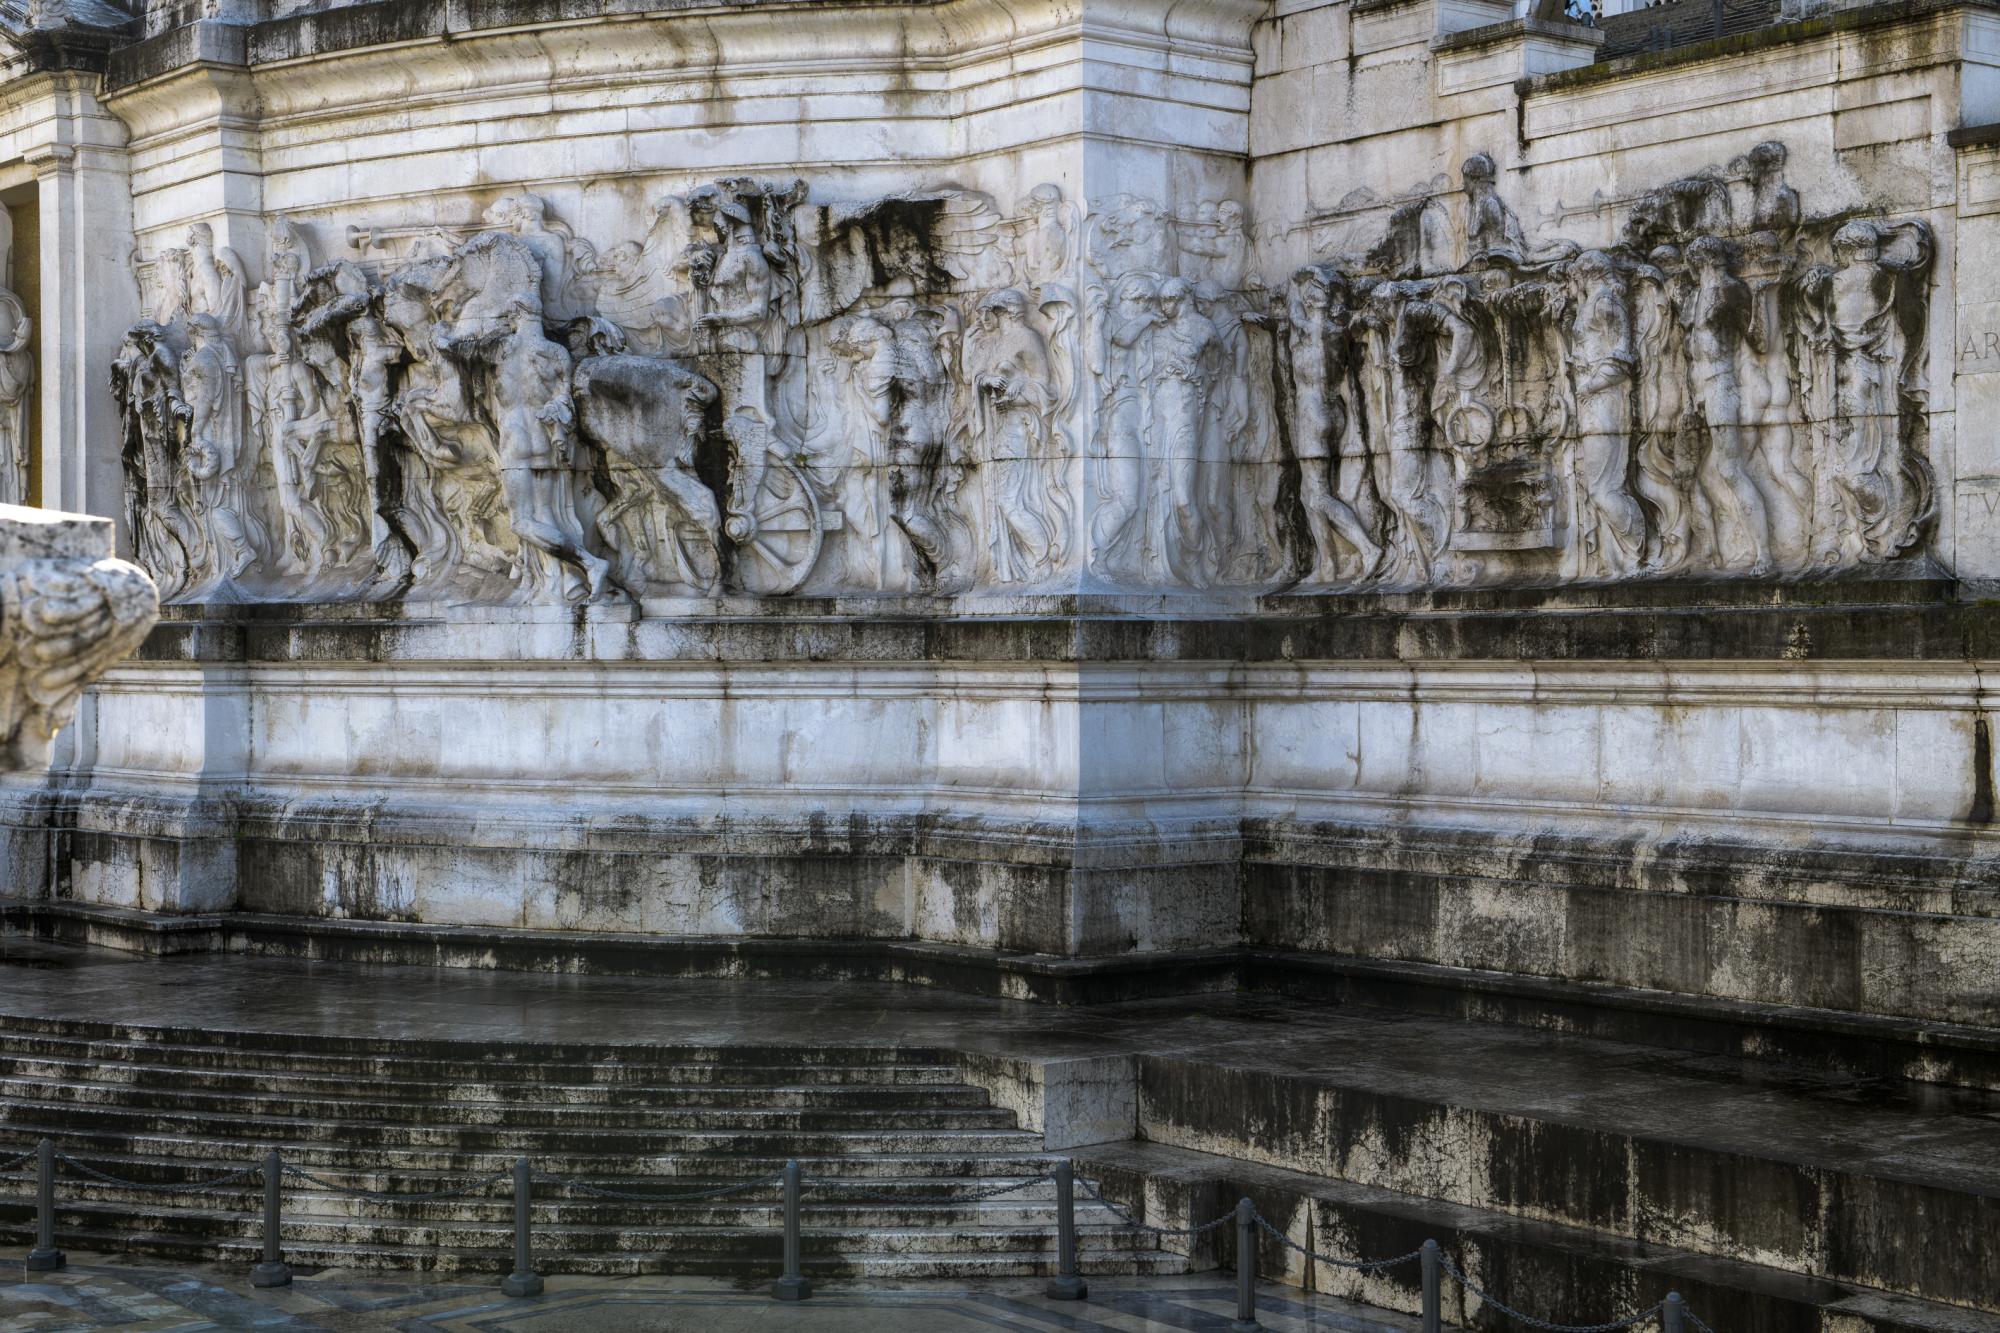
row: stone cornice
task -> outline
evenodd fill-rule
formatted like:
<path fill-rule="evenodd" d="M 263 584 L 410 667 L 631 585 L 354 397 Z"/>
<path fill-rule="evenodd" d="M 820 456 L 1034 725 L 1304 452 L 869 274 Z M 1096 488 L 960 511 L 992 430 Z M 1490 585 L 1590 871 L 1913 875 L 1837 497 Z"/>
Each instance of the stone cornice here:
<path fill-rule="evenodd" d="M 1023 5 L 994 0 L 923 0 L 890 4 L 856 0 L 780 0 L 767 4 L 701 5 L 669 10 L 612 4 L 590 17 L 502 25 L 495 16 L 551 7 L 510 3 L 468 11 L 455 0 L 416 0 L 408 4 L 356 6 L 257 25 L 195 23 L 118 51 L 105 79 L 106 99 L 139 142 L 207 122 L 213 95 L 188 96 L 190 77 L 238 88 L 255 104 L 232 101 L 230 111 L 268 125 L 340 115 L 392 102 L 399 108 L 446 103 L 463 96 L 710 80 L 723 71 L 732 79 L 891 79 L 918 94 L 947 92 L 985 61 L 1010 61 L 1040 47 L 1088 40 L 1106 49 L 1129 48 L 1143 64 L 1167 54 L 1246 90 L 1252 65 L 1251 28 L 1269 9 L 1269 0 L 1210 0 L 1188 5 L 1159 0 L 1049 0 Z"/>
<path fill-rule="evenodd" d="M 442 644 L 480 644 L 487 629 L 508 642 L 513 661 L 586 660 L 609 666 L 633 650 L 684 662 L 1018 662 L 1065 663 L 1448 662 L 1751 663 L 1961 664 L 2000 661 L 2000 602 L 1962 599 L 1948 579 L 1837 580 L 1804 584 L 1658 582 L 1628 586 L 1449 591 L 1413 594 L 1281 595 L 1251 600 L 1235 610 L 1154 608 L 1150 619 L 1108 597 L 1047 598 L 1010 616 L 953 615 L 947 606 L 914 601 L 899 612 L 822 599 L 791 602 L 786 616 L 691 616 L 611 624 L 579 641 L 568 618 L 537 628 L 498 610 L 477 621 L 442 621 L 378 604 L 169 606 L 139 658 L 154 665 L 231 662 L 308 665 L 436 660 Z M 553 658 L 522 648 L 523 639 L 548 642 Z"/>
<path fill-rule="evenodd" d="M 545 34 L 596 29 L 618 30 L 620 41 L 631 42 L 633 24 L 670 28 L 692 24 L 738 33 L 762 30 L 796 40 L 799 22 L 831 18 L 835 50 L 864 43 L 869 34 L 895 33 L 911 61 L 949 61 L 986 46 L 999 45 L 1042 31 L 1079 25 L 1247 52 L 1250 26 L 1268 13 L 1271 0 L 1203 0 L 1199 3 L 1171 3 L 1167 0 L 1046 0 L 1033 4 L 1010 4 L 997 0 L 761 0 L 757 3 L 662 3 L 658 0 L 604 0 L 583 17 L 561 0 L 381 0 L 241 26 L 242 63 L 260 66 L 417 45 L 520 35 L 532 41 Z M 166 77 L 205 56 L 195 50 L 191 29 L 226 25 L 193 24 L 127 46 L 110 57 L 106 86 L 115 90 Z"/>
<path fill-rule="evenodd" d="M 1521 98 L 1586 89 L 1628 77 L 1726 57 L 1739 56 L 1810 42 L 1822 37 L 1882 27 L 1933 22 L 1941 17 L 1974 12 L 1991 12 L 2000 7 L 1992 0 L 1892 0 L 1886 3 L 1846 10 L 1656 52 L 1625 56 L 1574 69 L 1520 79 L 1515 86 Z"/>

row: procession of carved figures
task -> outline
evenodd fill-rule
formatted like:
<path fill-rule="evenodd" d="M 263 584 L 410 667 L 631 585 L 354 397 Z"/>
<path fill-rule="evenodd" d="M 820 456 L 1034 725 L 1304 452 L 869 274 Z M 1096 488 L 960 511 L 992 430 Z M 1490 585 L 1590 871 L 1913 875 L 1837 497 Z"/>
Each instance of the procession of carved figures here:
<path fill-rule="evenodd" d="M 1356 261 L 1303 268 L 1290 281 L 1285 301 L 1288 426 L 1312 548 L 1309 583 L 1411 585 L 1521 580 L 1607 580 L 1650 574 L 1795 574 L 1881 561 L 1919 549 L 1936 502 L 1926 451 L 1923 357 L 1932 240 L 1922 221 L 1810 220 L 1784 179 L 1785 147 L 1768 141 L 1734 164 L 1655 188 L 1631 203 L 1616 242 L 1591 249 L 1560 241 L 1534 245 L 1496 189 L 1494 163 L 1482 154 L 1464 163 L 1460 248 L 1441 199 L 1416 199 L 1395 210 L 1382 243 Z"/>
<path fill-rule="evenodd" d="M 124 418 L 129 515 L 137 553 L 174 599 L 400 597 L 576 602 L 660 594 L 938 592 L 1073 585 L 1283 588 L 1611 579 L 1650 574 L 1790 574 L 1888 559 L 1918 547 L 1934 504 L 1925 449 L 1921 358 L 1931 244 L 1921 222 L 1812 221 L 1783 179 L 1784 149 L 1767 143 L 1728 168 L 1673 182 L 1631 203 L 1615 244 L 1530 243 L 1482 155 L 1464 164 L 1462 198 L 1420 197 L 1394 210 L 1379 245 L 1268 285 L 1255 277 L 1245 210 L 1225 199 L 1175 213 L 1130 195 L 1104 201 L 1087 217 L 1047 184 L 1006 214 L 988 196 L 953 188 L 853 203 L 812 202 L 804 185 L 732 178 L 659 199 L 646 234 L 599 251 L 527 193 L 503 197 L 466 227 L 347 228 L 344 256 L 317 263 L 304 230 L 276 219 L 258 284 L 205 224 L 138 265 L 150 318 L 132 330 L 113 371 Z"/>
<path fill-rule="evenodd" d="M 736 178 L 660 199 L 646 236 L 601 251 L 575 236 L 534 194 L 503 197 L 467 229 L 351 230 L 352 256 L 316 264 L 303 229 L 278 219 L 259 286 L 205 224 L 138 265 L 150 318 L 131 330 L 112 375 L 124 418 L 129 517 L 138 554 L 174 598 L 440 595 L 468 600 L 578 601 L 658 594 L 926 591 L 1048 583 L 1072 563 L 1078 518 L 1070 470 L 1083 358 L 1077 296 L 1067 284 L 1077 223 L 1059 189 L 1041 186 L 1008 218 L 985 196 L 954 189 L 847 205 L 808 202 L 804 187 Z"/>

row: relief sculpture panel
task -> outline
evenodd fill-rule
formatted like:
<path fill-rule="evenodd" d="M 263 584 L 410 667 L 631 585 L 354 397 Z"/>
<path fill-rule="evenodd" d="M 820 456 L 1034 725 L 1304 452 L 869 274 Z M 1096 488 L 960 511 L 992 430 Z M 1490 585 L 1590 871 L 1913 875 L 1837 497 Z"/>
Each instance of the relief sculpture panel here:
<path fill-rule="evenodd" d="M 128 518 L 138 556 L 173 600 L 402 598 L 564 604 L 660 597 L 947 594 L 1079 588 L 1330 590 L 1663 577 L 1797 577 L 1920 553 L 1936 506 L 1927 452 L 1923 361 L 1933 244 L 1922 221 L 1809 215 L 1774 144 L 1611 207 L 1594 244 L 1533 236 L 1507 202 L 1490 158 L 1466 161 L 1456 196 L 1433 192 L 1395 208 L 1379 241 L 1267 281 L 1246 210 L 1229 198 L 1176 206 L 1118 194 L 1085 211 L 1049 184 L 1013 204 L 952 186 L 854 202 L 817 199 L 804 182 L 729 177 L 656 198 L 635 235 L 598 248 L 527 192 L 499 198 L 462 224 L 389 227 L 271 222 L 258 271 L 201 226 L 137 265 L 149 318 L 131 330 L 112 374 L 123 417 Z"/>
<path fill-rule="evenodd" d="M 112 374 L 123 418 L 127 510 L 136 551 L 172 600 L 430 598 L 462 602 L 586 603 L 663 595 L 920 592 L 1049 587 L 1074 569 L 1079 550 L 1072 470 L 1084 357 L 1072 275 L 1079 218 L 1057 186 L 1037 186 L 1010 216 L 986 196 L 952 187 L 854 204 L 811 201 L 804 183 L 728 178 L 656 200 L 644 236 L 597 249 L 530 193 L 501 197 L 464 226 L 345 227 L 346 254 L 317 256 L 309 230 L 282 217 L 272 222 L 262 281 L 203 224 L 136 266 L 150 317 L 130 331 Z"/>
<path fill-rule="evenodd" d="M 1596 581 L 1652 576 L 1794 577 L 1890 560 L 1922 551 L 1936 509 L 1927 446 L 1923 357 L 1933 245 L 1921 220 L 1811 219 L 1783 177 L 1784 147 L 1766 142 L 1730 165 L 1663 185 L 1631 202 L 1613 243 L 1533 242 L 1496 189 L 1494 163 L 1480 154 L 1463 165 L 1463 261 L 1394 233 L 1420 214 L 1392 219 L 1390 236 L 1362 257 L 1307 266 L 1291 277 L 1284 306 L 1283 402 L 1310 547 L 1304 583 L 1322 587 Z"/>

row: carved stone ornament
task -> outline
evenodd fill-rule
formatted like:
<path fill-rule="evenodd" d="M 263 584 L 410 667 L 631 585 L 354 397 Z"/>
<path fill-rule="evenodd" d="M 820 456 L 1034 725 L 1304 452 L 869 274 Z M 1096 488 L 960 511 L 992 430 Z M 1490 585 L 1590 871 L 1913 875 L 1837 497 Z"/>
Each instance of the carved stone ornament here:
<path fill-rule="evenodd" d="M 127 505 L 137 556 L 175 600 L 396 598 L 571 603 L 677 596 L 1009 591 L 1077 586 L 1279 589 L 1613 580 L 1646 576 L 1798 576 L 1918 553 L 1934 515 L 1921 374 L 1932 245 L 1922 222 L 1808 217 L 1773 142 L 1715 170 L 1659 186 L 1603 220 L 1609 245 L 1535 239 L 1505 200 L 1492 158 L 1469 158 L 1457 192 L 1439 187 L 1397 205 L 1378 244 L 1265 283 L 1243 207 L 1228 199 L 1179 207 L 1117 195 L 1085 217 L 1053 184 L 1035 187 L 1010 212 L 980 193 L 945 186 L 856 203 L 813 201 L 806 184 L 730 177 L 657 199 L 643 235 L 599 250 L 530 193 L 504 196 L 463 226 L 346 227 L 354 256 L 315 264 L 307 229 L 281 217 L 268 224 L 263 282 L 202 223 L 138 265 L 152 317 L 131 330 L 112 375 L 124 416 Z"/>
<path fill-rule="evenodd" d="M 0 680 L 0 771 L 35 770 L 47 765 L 51 739 L 70 719 L 86 686 L 137 647 L 157 618 L 159 598 L 152 580 L 138 566 L 113 557 L 113 526 L 110 520 L 0 504 Z"/>
<path fill-rule="evenodd" d="M 1308 583 L 1325 586 L 1609 580 L 1645 575 L 1798 576 L 1918 553 L 1934 516 L 1922 366 L 1933 245 L 1922 221 L 1810 220 L 1783 179 L 1784 146 L 1767 142 L 1724 169 L 1674 181 L 1631 202 L 1618 243 L 1590 250 L 1562 241 L 1533 245 L 1497 191 L 1493 161 L 1481 154 L 1464 164 L 1464 262 L 1439 268 L 1435 248 L 1389 238 L 1363 258 L 1302 268 L 1290 281 L 1285 313 L 1286 416 L 1312 547 Z"/>

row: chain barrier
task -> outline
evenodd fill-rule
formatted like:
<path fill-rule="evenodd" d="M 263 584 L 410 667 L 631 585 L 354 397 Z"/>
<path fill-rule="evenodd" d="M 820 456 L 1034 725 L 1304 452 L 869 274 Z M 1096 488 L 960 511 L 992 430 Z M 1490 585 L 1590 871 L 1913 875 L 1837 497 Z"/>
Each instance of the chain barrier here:
<path fill-rule="evenodd" d="M 1090 1198 L 1110 1211 L 1123 1225 L 1159 1235 L 1183 1236 L 1192 1237 L 1205 1234 L 1233 1221 L 1235 1217 L 1234 1209 L 1209 1222 L 1188 1228 L 1161 1227 L 1137 1220 L 1123 1207 L 1103 1197 L 1087 1179 L 1079 1176 L 1075 1185 Z"/>
<path fill-rule="evenodd" d="M 892 1194 L 873 1190 L 835 1178 L 810 1179 L 803 1183 L 810 1188 L 830 1188 L 857 1199 L 897 1205 L 969 1202 L 979 1202 L 1015 1192 L 1052 1179 L 1052 1175 L 1044 1174 L 1035 1177 L 956 1195 L 930 1197 Z"/>
<path fill-rule="evenodd" d="M 785 1177 L 748 1181 L 702 1190 L 663 1194 L 622 1190 L 577 1178 L 564 1178 L 530 1172 L 524 1158 L 516 1168 L 430 1192 L 377 1191 L 341 1184 L 295 1166 L 282 1166 L 282 1174 L 338 1194 L 378 1202 L 422 1201 L 469 1197 L 516 1176 L 516 1191 L 525 1191 L 527 1181 L 581 1192 L 592 1197 L 643 1203 L 699 1202 L 765 1190 L 784 1183 Z M 1587 1325 L 1554 1323 L 1519 1311 L 1481 1289 L 1447 1257 L 1439 1256 L 1439 1268 L 1479 1302 L 1541 1333 L 1617 1333 L 1651 1321 L 1669 1306 L 1667 1300 L 1619 1320 Z M 850 1180 L 820 1177 L 801 1184 L 853 1198 L 897 1205 L 977 1202 L 1020 1191 L 1058 1177 L 1047 1173 L 976 1190 L 944 1196 L 900 1195 L 870 1189 Z M 88 1177 L 116 1187 L 170 1194 L 187 1194 L 211 1189 L 262 1174 L 263 1162 L 202 1181 L 167 1184 L 129 1180 L 101 1170 L 67 1154 L 55 1153 L 53 1159 Z M 1206 1223 L 1187 1227 L 1163 1227 L 1136 1219 L 1126 1207 L 1104 1197 L 1089 1179 L 1076 1175 L 1073 1187 L 1112 1214 L 1120 1225 L 1159 1236 L 1198 1237 L 1223 1227 L 1238 1217 L 1235 1208 Z M 1253 1208 L 1250 1220 L 1283 1246 L 1314 1261 L 1357 1272 L 1378 1273 L 1421 1259 L 1425 1250 L 1375 1260 L 1350 1260 L 1322 1254 L 1300 1245 Z M 32 1148 L 0 1162 L 0 1171 L 10 1171 L 35 1157 L 40 1149 Z M 1682 1317 L 1697 1333 L 1714 1333 L 1714 1329 L 1688 1309 Z"/>
<path fill-rule="evenodd" d="M 1257 1226 L 1292 1250 L 1316 1261 L 1340 1268 L 1361 1272 L 1379 1272 L 1418 1260 L 1423 1252 L 1421 1248 L 1397 1257 L 1362 1261 L 1342 1259 L 1312 1251 L 1294 1241 L 1257 1212 L 1253 1218 Z"/>
<path fill-rule="evenodd" d="M 1519 1311 L 1492 1297 L 1479 1288 L 1447 1257 L 1442 1257 L 1441 1266 L 1459 1285 L 1481 1302 L 1522 1323 L 1546 1333 L 1613 1333 L 1650 1321 L 1665 1308 L 1667 1302 L 1661 1302 L 1646 1310 L 1619 1320 L 1589 1325 L 1568 1325 L 1542 1320 Z"/>
<path fill-rule="evenodd" d="M 66 1154 L 57 1153 L 56 1160 L 89 1177 L 117 1187 L 168 1194 L 180 1194 L 195 1193 L 257 1175 L 261 1170 L 261 1164 L 240 1169 L 208 1180 L 170 1185 L 129 1180 L 102 1171 Z"/>
<path fill-rule="evenodd" d="M 700 1191 L 670 1194 L 639 1193 L 600 1186 L 581 1179 L 565 1179 L 536 1173 L 535 1183 L 577 1190 L 594 1197 L 624 1201 L 663 1203 L 699 1201 L 726 1197 L 774 1187 L 782 1182 L 780 1177 L 754 1181 Z"/>
<path fill-rule="evenodd" d="M 504 1171 L 446 1189 L 426 1192 L 374 1191 L 330 1181 L 297 1167 L 287 1165 L 282 1169 L 285 1175 L 307 1181 L 323 1189 L 351 1197 L 378 1202 L 423 1201 L 471 1196 L 510 1178 L 512 1171 Z"/>

